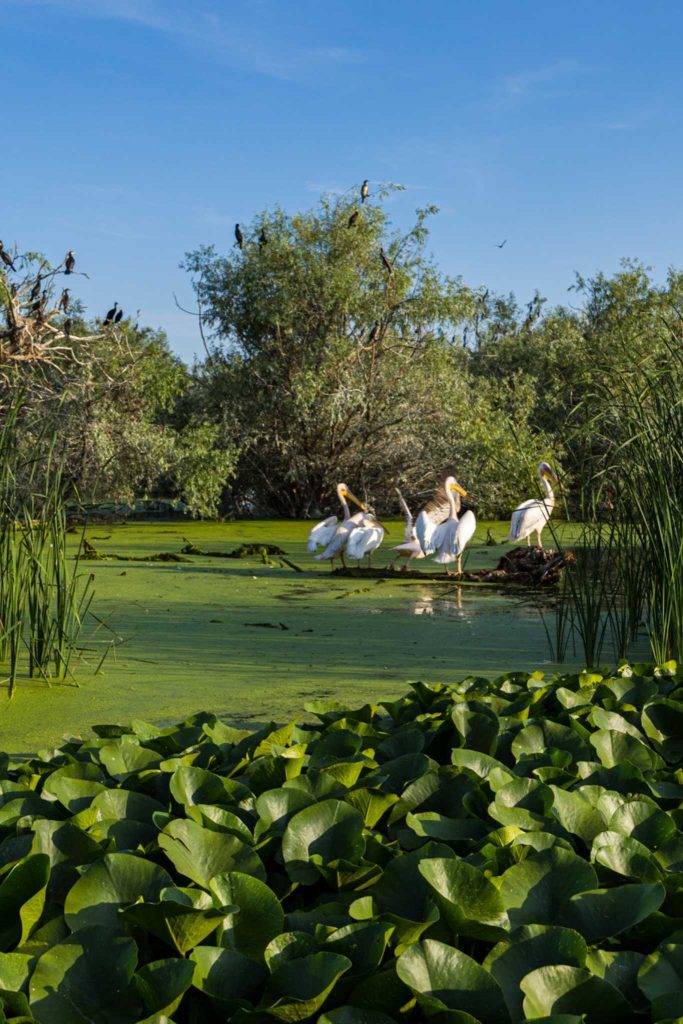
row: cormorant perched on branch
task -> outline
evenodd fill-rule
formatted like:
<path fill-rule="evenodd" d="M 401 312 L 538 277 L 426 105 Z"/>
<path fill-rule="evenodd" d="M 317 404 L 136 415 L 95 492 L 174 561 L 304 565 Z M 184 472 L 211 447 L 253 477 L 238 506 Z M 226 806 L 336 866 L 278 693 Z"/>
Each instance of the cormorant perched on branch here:
<path fill-rule="evenodd" d="M 64 259 L 65 267 L 64 274 L 72 274 L 75 264 L 75 255 L 74 251 L 70 250 L 66 253 L 65 260 Z"/>
<path fill-rule="evenodd" d="M 264 227 L 262 227 L 260 231 L 259 238 L 259 248 L 263 248 L 268 242 L 268 237 Z"/>
<path fill-rule="evenodd" d="M 362 184 L 360 192 L 361 198 L 361 202 L 364 202 L 368 195 L 369 191 L 369 183 L 368 179 L 365 179 Z"/>
<path fill-rule="evenodd" d="M 378 335 L 380 328 L 380 322 L 376 319 L 369 333 L 368 338 L 368 342 L 374 342 Z"/>
<path fill-rule="evenodd" d="M 42 279 L 39 273 L 29 295 L 29 300 L 32 302 L 37 299 L 40 294 L 41 289 L 41 285 Z"/>
<path fill-rule="evenodd" d="M 119 309 L 114 318 L 114 323 L 118 324 L 119 323 L 120 323 L 123 317 L 123 310 Z"/>
<path fill-rule="evenodd" d="M 107 311 L 105 318 L 105 323 L 112 322 L 117 312 L 118 303 L 116 301 L 113 307 Z"/>
<path fill-rule="evenodd" d="M 69 338 L 72 325 L 71 319 L 65 319 L 62 326 L 65 334 Z"/>
<path fill-rule="evenodd" d="M 394 270 L 393 265 L 382 248 L 380 250 L 380 257 L 384 266 L 387 271 L 389 275 L 392 275 Z"/>
<path fill-rule="evenodd" d="M 350 228 L 354 226 L 357 222 L 360 216 L 360 212 L 358 210 L 354 210 L 350 217 L 349 216 L 347 227 Z"/>
<path fill-rule="evenodd" d="M 57 305 L 57 311 L 62 310 L 65 314 L 68 310 L 70 297 L 69 294 L 69 289 L 64 289 L 61 295 Z"/>
<path fill-rule="evenodd" d="M 0 241 L 0 257 L 5 265 L 10 269 L 14 271 L 16 270 L 12 259 L 9 254 L 5 252 L 2 241 Z"/>
<path fill-rule="evenodd" d="M 241 251 L 243 248 L 244 237 L 239 223 L 237 223 L 234 230 L 235 238 L 236 239 L 235 243 Z"/>

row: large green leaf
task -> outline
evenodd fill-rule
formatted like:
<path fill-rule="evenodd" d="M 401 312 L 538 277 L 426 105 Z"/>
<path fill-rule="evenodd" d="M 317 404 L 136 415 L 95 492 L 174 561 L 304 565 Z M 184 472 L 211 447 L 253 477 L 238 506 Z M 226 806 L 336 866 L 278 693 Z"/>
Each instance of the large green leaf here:
<path fill-rule="evenodd" d="M 0 885 L 0 950 L 6 951 L 25 941 L 38 924 L 44 908 L 46 891 L 50 872 L 50 861 L 46 854 L 38 853 L 27 857 L 14 867 Z"/>
<path fill-rule="evenodd" d="M 596 863 L 608 868 L 612 871 L 623 876 L 648 882 L 653 882 L 662 879 L 664 872 L 648 848 L 633 838 L 613 831 L 603 831 L 594 838 L 591 857 Z"/>
<path fill-rule="evenodd" d="M 327 800 L 301 810 L 289 820 L 284 833 L 282 843 L 282 854 L 288 874 L 292 880 L 307 885 L 316 883 L 320 876 L 315 864 L 316 859 L 325 866 L 341 859 L 357 863 L 364 852 L 365 842 L 363 835 L 364 822 L 362 815 L 357 810 L 338 800 Z"/>
<path fill-rule="evenodd" d="M 559 917 L 559 923 L 576 930 L 591 944 L 613 937 L 643 921 L 660 908 L 666 895 L 664 887 L 657 883 L 647 884 L 627 884 L 607 889 L 600 889 L 577 894 L 566 903 Z"/>
<path fill-rule="evenodd" d="M 172 884 L 172 879 L 164 869 L 142 857 L 124 853 L 113 853 L 105 855 L 102 860 L 92 865 L 74 885 L 67 895 L 64 908 L 66 920 L 72 932 L 87 926 L 100 925 L 113 929 L 117 928 L 119 910 L 141 899 L 152 901 L 158 900 L 162 889 Z"/>
<path fill-rule="evenodd" d="M 683 944 L 667 943 L 645 958 L 639 971 L 638 978 L 638 986 L 650 1003 L 652 1019 L 657 1020 L 662 1018 L 683 1016 Z"/>
<path fill-rule="evenodd" d="M 339 979 L 352 967 L 351 961 L 347 957 L 328 952 L 320 952 L 298 959 L 290 960 L 276 969 L 271 976 L 266 987 L 263 1003 L 269 1014 L 279 1020 L 287 1022 L 306 1020 L 320 1010 Z"/>
<path fill-rule="evenodd" d="M 643 728 L 647 736 L 656 743 L 658 750 L 667 761 L 673 764 L 679 764 L 683 756 L 683 703 L 665 698 L 651 703 L 643 710 L 642 717 Z"/>
<path fill-rule="evenodd" d="M 397 960 L 397 972 L 399 977 L 415 994 L 421 1004 L 429 1011 L 448 1009 L 463 1011 L 489 1024 L 505 1024 L 509 1018 L 501 989 L 495 979 L 474 960 L 459 950 L 436 940 L 424 940 L 408 948 Z"/>
<path fill-rule="evenodd" d="M 608 824 L 608 829 L 633 838 L 647 847 L 654 850 L 673 837 L 677 831 L 676 826 L 670 815 L 658 808 L 656 804 L 652 801 L 641 798 L 627 801 L 615 810 Z"/>
<path fill-rule="evenodd" d="M 521 982 L 521 988 L 525 995 L 523 1006 L 527 1018 L 532 1019 L 568 1014 L 574 1014 L 585 1018 L 586 1024 L 603 1024 L 614 1021 L 625 1022 L 631 1020 L 632 1014 L 630 1006 L 617 989 L 607 982 L 584 969 L 566 965 L 543 966 L 530 972 Z"/>
<path fill-rule="evenodd" d="M 160 902 L 141 902 L 135 903 L 123 910 L 121 916 L 126 925 L 137 927 L 154 935 L 175 949 L 183 956 L 215 931 L 225 919 L 229 908 L 222 911 L 215 908 L 201 908 L 179 902 L 173 899 L 165 899 Z M 237 908 L 231 908 L 236 912 Z"/>
<path fill-rule="evenodd" d="M 484 966 L 498 982 L 503 993 L 512 1021 L 520 1021 L 524 1018 L 523 1003 L 524 995 L 520 987 L 522 979 L 533 970 L 540 967 L 561 964 L 580 967 L 584 965 L 587 953 L 587 943 L 578 933 L 569 929 L 555 926 L 531 926 L 521 930 L 515 937 L 515 941 L 501 942 L 493 948 L 484 962 Z"/>
<path fill-rule="evenodd" d="M 340 928 L 328 935 L 323 946 L 327 950 L 348 957 L 352 964 L 354 975 L 377 968 L 382 961 L 390 938 L 394 930 L 393 926 L 385 922 L 370 922 L 368 923 L 351 923 Z"/>
<path fill-rule="evenodd" d="M 265 879 L 265 870 L 259 857 L 250 847 L 235 836 L 212 831 L 202 827 L 191 820 L 175 819 L 166 826 L 158 838 L 159 845 L 179 872 L 207 889 L 214 876 L 231 871 L 241 871 Z"/>
<path fill-rule="evenodd" d="M 258 879 L 240 872 L 230 872 L 211 879 L 210 890 L 218 907 L 235 904 L 240 912 L 227 916 L 221 936 L 221 945 L 232 948 L 253 959 L 262 959 L 264 951 L 273 938 L 282 933 L 284 926 L 284 914 L 279 900 L 270 887 Z"/>
<path fill-rule="evenodd" d="M 601 814 L 579 790 L 575 792 L 569 792 L 551 784 L 550 788 L 553 794 L 553 813 L 563 827 L 569 832 L 576 835 L 588 845 L 592 843 L 595 836 L 605 829 L 605 822 Z"/>
<path fill-rule="evenodd" d="M 127 1024 L 139 1018 L 139 999 L 131 983 L 137 962 L 137 949 L 132 939 L 114 935 L 106 928 L 94 927 L 82 929 L 49 949 L 38 960 L 30 982 L 29 994 L 31 1008 L 39 1024 Z"/>
<path fill-rule="evenodd" d="M 159 1021 L 159 1018 L 168 1017 L 178 1008 L 184 994 L 191 985 L 195 967 L 190 961 L 176 958 L 153 961 L 140 968 L 134 976 L 134 983 L 141 998 L 148 1016 L 142 1024 L 146 1022 Z"/>
<path fill-rule="evenodd" d="M 531 855 L 523 861 L 510 867 L 501 877 L 500 892 L 503 903 L 513 927 L 525 924 L 550 924 L 557 923 L 563 907 L 569 898 L 579 893 L 597 888 L 597 876 L 592 866 L 576 855 L 561 848 L 554 847 Z"/>
<path fill-rule="evenodd" d="M 499 891 L 479 869 L 458 858 L 444 858 L 426 859 L 419 861 L 418 869 L 432 890 L 443 919 L 447 923 L 454 935 L 494 941 L 504 937 L 509 928 L 509 920 Z"/>
<path fill-rule="evenodd" d="M 267 977 L 267 970 L 263 964 L 258 964 L 235 950 L 209 946 L 198 946 L 189 957 L 195 965 L 193 985 L 220 1005 L 239 999 L 250 999 L 255 1001 Z"/>

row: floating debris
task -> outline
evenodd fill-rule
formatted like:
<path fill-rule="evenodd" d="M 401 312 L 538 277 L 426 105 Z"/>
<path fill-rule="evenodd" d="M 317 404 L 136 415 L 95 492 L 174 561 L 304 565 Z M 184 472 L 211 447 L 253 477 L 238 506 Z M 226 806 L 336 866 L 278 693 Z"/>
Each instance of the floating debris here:
<path fill-rule="evenodd" d="M 244 627 L 252 627 L 276 629 L 287 631 L 290 630 L 288 626 L 280 622 L 276 623 L 266 622 L 254 622 L 252 623 L 244 623 Z"/>

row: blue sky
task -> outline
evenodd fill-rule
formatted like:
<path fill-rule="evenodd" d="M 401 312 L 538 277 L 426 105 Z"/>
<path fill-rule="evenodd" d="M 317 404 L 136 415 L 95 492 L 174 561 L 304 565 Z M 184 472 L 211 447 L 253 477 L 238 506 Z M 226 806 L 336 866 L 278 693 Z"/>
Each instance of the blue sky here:
<path fill-rule="evenodd" d="M 193 301 L 189 281 L 178 265 L 186 251 L 204 243 L 231 246 L 233 225 L 276 203 L 292 211 L 312 205 L 323 190 L 342 190 L 363 178 L 404 183 L 408 189 L 390 201 L 395 224 L 407 225 L 416 206 L 434 202 L 442 211 L 432 223 L 431 249 L 445 272 L 528 300 L 536 287 L 553 302 L 565 301 L 574 272 L 614 271 L 621 256 L 638 256 L 662 276 L 670 265 L 683 266 L 683 134 L 681 130 L 683 6 L 674 2 L 475 0 L 183 0 L 0 0 L 4 111 L 0 168 L 0 235 L 6 244 L 39 249 L 56 258 L 72 247 L 91 280 L 79 279 L 77 290 L 92 312 L 102 313 L 116 299 L 144 323 L 166 328 L 173 347 L 188 360 L 201 348 L 194 323 L 174 307 L 173 291 L 184 305 Z"/>

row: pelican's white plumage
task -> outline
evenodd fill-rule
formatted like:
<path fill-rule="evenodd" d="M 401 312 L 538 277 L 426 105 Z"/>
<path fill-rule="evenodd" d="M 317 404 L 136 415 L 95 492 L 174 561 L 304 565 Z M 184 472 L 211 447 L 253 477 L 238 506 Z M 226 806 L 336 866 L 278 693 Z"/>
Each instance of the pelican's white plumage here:
<path fill-rule="evenodd" d="M 344 565 L 344 550 L 351 532 L 363 522 L 367 513 L 367 509 L 364 503 L 354 496 L 345 483 L 339 483 L 336 488 L 338 497 L 343 511 L 343 517 L 341 521 L 335 516 L 329 517 L 315 525 L 309 533 L 308 550 L 313 551 L 320 547 L 325 548 L 322 552 L 314 556 L 316 560 L 332 560 L 339 556 Z M 351 516 L 347 498 L 354 502 L 362 511 Z"/>
<path fill-rule="evenodd" d="M 447 484 L 455 478 L 449 477 L 444 485 L 438 488 L 431 499 L 427 502 L 416 518 L 415 525 L 415 533 L 421 548 L 425 556 L 432 555 L 437 549 L 440 538 L 439 528 L 448 517 L 451 507 L 451 503 L 446 491 Z"/>
<path fill-rule="evenodd" d="M 461 572 L 461 560 L 465 547 L 475 533 L 476 527 L 476 519 L 472 511 L 467 510 L 461 518 L 450 519 L 444 524 L 439 548 L 434 560 L 442 565 L 458 560 L 458 571 Z"/>
<path fill-rule="evenodd" d="M 318 548 L 327 546 L 333 538 L 337 528 L 339 521 L 337 516 L 331 516 L 316 524 L 310 531 L 307 548 L 309 552 L 315 552 Z"/>
<path fill-rule="evenodd" d="M 434 530 L 431 539 L 431 544 L 435 552 L 435 562 L 447 565 L 457 560 L 457 573 L 462 574 L 462 555 L 467 544 L 475 532 L 476 526 L 476 520 L 474 514 L 470 511 L 465 512 L 461 520 L 458 516 L 461 505 L 460 496 L 467 496 L 465 491 L 457 482 L 454 477 L 449 476 L 444 483 L 444 490 L 449 507 L 449 515 L 445 522 L 440 523 Z"/>
<path fill-rule="evenodd" d="M 399 502 L 405 517 L 405 532 L 403 542 L 395 546 L 391 550 L 397 553 L 388 568 L 393 569 L 397 560 L 402 557 L 406 559 L 402 569 L 406 571 L 411 560 L 426 557 L 418 539 L 412 514 L 406 502 L 399 489 L 395 488 Z"/>
<path fill-rule="evenodd" d="M 558 478 L 547 462 L 540 462 L 538 469 L 538 475 L 545 492 L 545 498 L 527 500 L 519 505 L 512 514 L 508 539 L 517 542 L 526 539 L 529 547 L 531 534 L 535 532 L 537 537 L 537 547 L 542 548 L 541 532 L 548 522 L 554 507 L 555 499 L 550 480 L 557 484 Z"/>
<path fill-rule="evenodd" d="M 385 532 L 384 528 L 377 520 L 372 520 L 360 525 L 351 531 L 346 547 L 346 554 L 348 558 L 360 561 L 363 557 L 367 556 L 370 565 L 372 553 L 381 545 Z"/>

